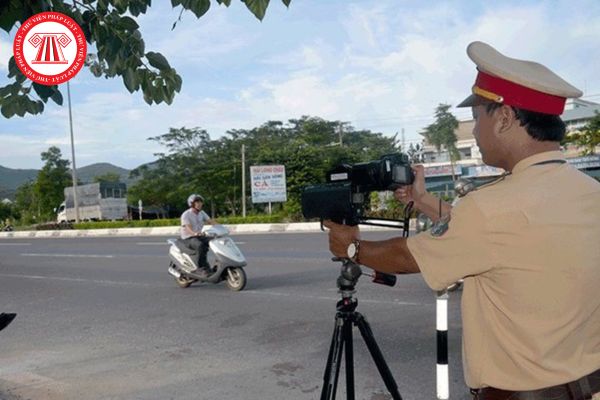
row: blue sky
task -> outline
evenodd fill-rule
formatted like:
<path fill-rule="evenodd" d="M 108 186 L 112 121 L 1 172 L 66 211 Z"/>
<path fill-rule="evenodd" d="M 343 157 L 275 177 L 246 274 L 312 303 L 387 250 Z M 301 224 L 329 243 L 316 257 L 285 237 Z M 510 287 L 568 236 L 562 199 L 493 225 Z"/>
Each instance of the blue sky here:
<path fill-rule="evenodd" d="M 476 40 L 487 42 L 508 56 L 541 62 L 584 91 L 584 99 L 600 102 L 600 4 L 597 0 L 569 1 L 507 1 L 503 2 L 449 1 L 422 2 L 391 0 L 293 0 L 289 10 L 279 0 L 272 0 L 262 24 L 237 0 L 228 8 L 214 4 L 206 15 L 198 20 L 188 11 L 173 32 L 170 27 L 179 15 L 179 10 L 171 8 L 168 0 L 156 1 L 148 13 L 139 19 L 147 50 L 162 52 L 183 78 L 183 88 L 171 105 L 147 106 L 140 93 L 129 94 L 119 79 L 94 78 L 85 68 L 71 83 L 77 166 L 106 161 L 129 169 L 153 160 L 159 147 L 145 139 L 168 132 L 169 127 L 203 127 L 216 139 L 229 129 L 251 128 L 269 120 L 285 120 L 308 115 L 349 122 L 355 127 L 391 135 L 404 129 L 407 142 L 419 140 L 418 131 L 433 121 L 433 110 L 441 101 L 455 105 L 467 95 L 474 80 L 475 68 L 464 52 L 469 42 Z M 70 156 L 68 110 L 51 103 L 41 116 L 0 118 L 0 165 L 15 168 L 40 168 L 40 153 L 52 145 L 60 147 L 65 157 Z M 0 86 L 5 85 L 8 59 L 12 53 L 13 31 L 10 36 L 2 31 L 0 35 Z M 468 119 L 471 110 L 452 109 L 458 119 Z"/>

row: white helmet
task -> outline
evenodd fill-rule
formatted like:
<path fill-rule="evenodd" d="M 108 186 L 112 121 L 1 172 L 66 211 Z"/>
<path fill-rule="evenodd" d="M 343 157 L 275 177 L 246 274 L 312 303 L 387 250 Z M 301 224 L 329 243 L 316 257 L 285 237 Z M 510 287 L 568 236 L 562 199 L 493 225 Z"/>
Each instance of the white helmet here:
<path fill-rule="evenodd" d="M 196 194 L 193 194 L 188 197 L 187 202 L 188 206 L 191 207 L 195 201 L 201 201 L 203 204 L 204 202 L 204 198 L 200 195 Z"/>

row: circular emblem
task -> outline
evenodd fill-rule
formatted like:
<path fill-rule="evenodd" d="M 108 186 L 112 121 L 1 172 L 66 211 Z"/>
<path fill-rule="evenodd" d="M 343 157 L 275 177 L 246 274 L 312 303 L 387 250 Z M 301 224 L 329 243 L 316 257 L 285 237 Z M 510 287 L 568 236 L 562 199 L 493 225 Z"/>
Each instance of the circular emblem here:
<path fill-rule="evenodd" d="M 44 12 L 32 16 L 21 25 L 16 34 L 13 45 L 13 54 L 17 66 L 26 77 L 37 83 L 50 86 L 63 83 L 71 79 L 80 71 L 84 64 L 87 51 L 87 46 L 85 36 L 80 26 L 70 17 L 61 13 L 53 12 Z"/>

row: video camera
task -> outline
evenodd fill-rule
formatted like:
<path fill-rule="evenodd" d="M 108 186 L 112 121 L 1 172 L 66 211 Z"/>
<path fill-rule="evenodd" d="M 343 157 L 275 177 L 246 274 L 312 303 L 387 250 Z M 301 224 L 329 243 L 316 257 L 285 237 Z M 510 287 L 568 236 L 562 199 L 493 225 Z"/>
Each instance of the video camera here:
<path fill-rule="evenodd" d="M 383 156 L 378 160 L 354 164 L 342 164 L 332 169 L 327 175 L 327 183 L 307 186 L 303 190 L 301 198 L 302 212 L 306 219 L 318 218 L 322 221 L 331 220 L 337 223 L 349 225 L 356 225 L 365 221 L 364 210 L 365 203 L 368 199 L 368 194 L 373 191 L 394 190 L 401 186 L 413 184 L 414 176 L 407 154 L 397 153 Z"/>

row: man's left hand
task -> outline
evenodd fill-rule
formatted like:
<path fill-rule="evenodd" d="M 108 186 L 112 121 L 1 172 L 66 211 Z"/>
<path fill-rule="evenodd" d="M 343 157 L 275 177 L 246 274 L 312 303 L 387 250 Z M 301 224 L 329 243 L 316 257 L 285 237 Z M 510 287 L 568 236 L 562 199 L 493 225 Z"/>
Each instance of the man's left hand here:
<path fill-rule="evenodd" d="M 338 257 L 347 258 L 348 256 L 347 252 L 349 244 L 356 240 L 360 240 L 360 234 L 358 226 L 350 226 L 338 224 L 328 220 L 324 222 L 324 226 L 330 229 L 329 234 L 329 248 L 332 253 L 333 254 Z"/>

